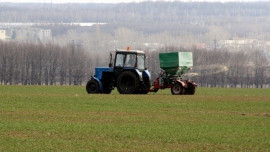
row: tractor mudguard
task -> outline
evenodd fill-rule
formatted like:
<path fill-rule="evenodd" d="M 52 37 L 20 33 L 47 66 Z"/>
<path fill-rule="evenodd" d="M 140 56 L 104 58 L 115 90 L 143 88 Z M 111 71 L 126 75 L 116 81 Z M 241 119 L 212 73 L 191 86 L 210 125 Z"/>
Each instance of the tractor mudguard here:
<path fill-rule="evenodd" d="M 175 81 L 178 82 L 183 86 L 181 87 L 187 88 L 188 87 L 187 83 L 184 82 L 180 80 Z"/>
<path fill-rule="evenodd" d="M 143 71 L 143 77 L 148 77 L 150 81 L 151 79 L 151 75 L 149 71 L 148 70 L 144 70 L 146 71 Z"/>
<path fill-rule="evenodd" d="M 187 85 L 190 84 L 194 86 L 195 87 L 197 87 L 197 84 L 194 82 L 190 80 L 186 80 Z"/>
<path fill-rule="evenodd" d="M 143 73 L 141 72 L 137 69 L 135 69 L 136 73 L 138 74 L 140 82 L 141 81 L 143 81 Z"/>
<path fill-rule="evenodd" d="M 103 87 L 101 82 L 98 78 L 94 77 L 91 77 L 98 82 L 100 90 L 100 92 L 103 92 Z"/>

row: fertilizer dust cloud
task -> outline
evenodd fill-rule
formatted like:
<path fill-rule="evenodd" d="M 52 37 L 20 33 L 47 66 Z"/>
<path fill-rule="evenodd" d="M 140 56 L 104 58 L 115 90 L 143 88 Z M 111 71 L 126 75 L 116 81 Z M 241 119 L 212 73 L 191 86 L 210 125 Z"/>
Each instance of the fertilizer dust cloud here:
<path fill-rule="evenodd" d="M 229 70 L 227 66 L 219 65 L 207 65 L 203 66 L 198 66 L 194 67 L 190 70 L 191 71 L 183 75 L 185 77 L 190 77 L 188 78 L 194 77 L 199 75 L 199 73 L 206 75 L 219 74 L 225 72 L 227 72 Z"/>

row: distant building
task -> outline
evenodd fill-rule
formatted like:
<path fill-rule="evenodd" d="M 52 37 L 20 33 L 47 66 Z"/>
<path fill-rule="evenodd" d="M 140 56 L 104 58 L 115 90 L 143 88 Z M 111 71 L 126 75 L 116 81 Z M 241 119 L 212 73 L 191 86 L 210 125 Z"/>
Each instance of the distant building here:
<path fill-rule="evenodd" d="M 0 30 L 0 40 L 4 41 L 8 39 L 9 38 L 6 34 L 6 30 Z"/>
<path fill-rule="evenodd" d="M 262 41 L 255 39 L 234 39 L 232 40 L 218 40 L 216 43 L 216 47 L 219 48 L 238 49 L 239 48 L 263 48 L 265 46 L 264 41 Z"/>
<path fill-rule="evenodd" d="M 146 47 L 148 47 L 156 49 L 162 46 L 163 46 L 163 44 L 157 43 L 144 43 L 142 44 Z"/>
<path fill-rule="evenodd" d="M 17 41 L 35 42 L 43 42 L 50 41 L 52 38 L 52 33 L 50 29 L 34 28 L 29 28 L 25 27 L 23 28 L 16 28 L 8 29 L 8 34 L 9 34 L 11 39 Z"/>
<path fill-rule="evenodd" d="M 44 41 L 51 40 L 52 37 L 52 33 L 50 29 L 41 29 L 36 31 L 37 33 L 37 37 L 40 41 Z"/>
<path fill-rule="evenodd" d="M 207 44 L 205 43 L 196 43 L 192 46 L 198 48 L 203 49 L 207 48 Z"/>
<path fill-rule="evenodd" d="M 238 40 L 222 40 L 218 41 L 218 45 L 222 47 L 228 47 L 235 48 L 248 47 L 252 48 L 256 45 L 257 41 L 258 40 L 252 39 L 240 39 Z"/>
<path fill-rule="evenodd" d="M 265 50 L 268 50 L 270 54 L 270 41 L 266 41 L 264 44 Z"/>

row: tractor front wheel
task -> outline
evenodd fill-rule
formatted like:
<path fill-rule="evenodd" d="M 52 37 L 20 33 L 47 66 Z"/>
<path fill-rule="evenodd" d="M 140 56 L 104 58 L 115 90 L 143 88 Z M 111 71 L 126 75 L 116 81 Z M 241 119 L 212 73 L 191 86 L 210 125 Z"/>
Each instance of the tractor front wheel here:
<path fill-rule="evenodd" d="M 100 92 L 100 88 L 98 82 L 96 80 L 92 79 L 91 80 L 87 82 L 86 89 L 87 93 L 90 94 L 95 94 Z"/>
<path fill-rule="evenodd" d="M 111 86 L 105 86 L 107 85 L 103 86 L 103 93 L 106 94 L 110 94 L 112 90 L 110 87 Z"/>
<path fill-rule="evenodd" d="M 184 87 L 179 83 L 174 83 L 171 88 L 171 91 L 172 95 L 182 95 L 184 92 Z"/>
<path fill-rule="evenodd" d="M 139 86 L 139 80 L 137 76 L 134 72 L 130 71 L 126 71 L 122 72 L 118 77 L 117 82 L 117 89 L 120 94 L 133 94 L 137 93 Z"/>

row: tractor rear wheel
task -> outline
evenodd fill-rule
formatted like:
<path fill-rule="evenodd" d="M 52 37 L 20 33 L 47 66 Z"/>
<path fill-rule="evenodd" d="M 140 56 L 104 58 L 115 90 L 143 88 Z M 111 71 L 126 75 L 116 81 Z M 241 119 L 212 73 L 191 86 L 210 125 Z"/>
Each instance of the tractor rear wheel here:
<path fill-rule="evenodd" d="M 185 91 L 183 86 L 179 83 L 174 83 L 171 88 L 171 91 L 172 95 L 182 95 L 184 92 Z"/>
<path fill-rule="evenodd" d="M 126 71 L 122 72 L 118 77 L 117 82 L 117 89 L 120 94 L 133 94 L 137 93 L 139 86 L 139 80 L 137 76 L 134 72 L 130 71 Z"/>
<path fill-rule="evenodd" d="M 143 83 L 139 91 L 139 94 L 147 94 L 149 91 L 151 87 L 151 84 L 148 77 L 146 78 L 144 78 L 144 83 L 143 81 L 144 85 Z"/>
<path fill-rule="evenodd" d="M 98 82 L 96 80 L 92 79 L 91 80 L 87 82 L 86 89 L 86 90 L 88 94 L 92 94 L 99 93 L 100 92 L 100 88 Z"/>

